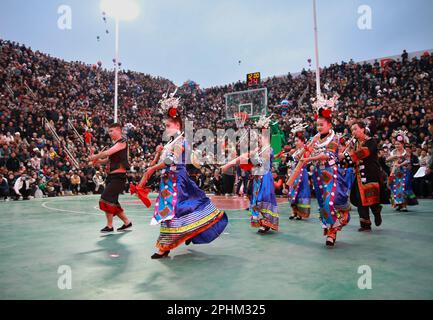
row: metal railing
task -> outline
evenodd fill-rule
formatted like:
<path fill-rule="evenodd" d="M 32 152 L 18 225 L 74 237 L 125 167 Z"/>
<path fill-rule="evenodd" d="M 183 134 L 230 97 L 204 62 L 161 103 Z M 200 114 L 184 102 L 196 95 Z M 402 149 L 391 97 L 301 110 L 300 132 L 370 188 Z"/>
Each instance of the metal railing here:
<path fill-rule="evenodd" d="M 74 134 L 82 144 L 84 147 L 84 142 L 83 138 L 78 132 L 75 128 L 71 120 L 69 118 L 68 120 L 68 124 L 69 128 L 73 130 Z"/>
<path fill-rule="evenodd" d="M 65 152 L 68 156 L 70 160 L 72 165 L 77 169 L 79 169 L 80 168 L 79 163 L 71 151 L 67 146 L 67 145 L 62 144 L 62 142 L 55 129 L 48 120 L 47 118 L 43 118 L 45 127 L 49 130 L 54 139 L 62 146 Z"/>

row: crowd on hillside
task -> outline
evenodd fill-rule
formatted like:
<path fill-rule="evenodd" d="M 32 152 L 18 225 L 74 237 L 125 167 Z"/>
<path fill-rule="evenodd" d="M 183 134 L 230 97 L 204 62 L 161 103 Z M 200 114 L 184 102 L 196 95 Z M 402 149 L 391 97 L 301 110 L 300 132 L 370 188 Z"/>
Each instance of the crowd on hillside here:
<path fill-rule="evenodd" d="M 112 121 L 112 102 L 114 98 L 113 71 L 103 68 L 101 64 L 89 65 L 79 62 L 67 62 L 14 42 L 0 40 L 0 196 L 5 199 L 26 199 L 34 197 L 97 193 L 103 191 L 105 174 L 103 168 L 94 168 L 84 160 L 91 150 L 99 150 L 110 144 L 107 128 Z M 428 120 L 433 118 L 433 55 L 426 54 L 419 58 L 409 59 L 405 51 L 399 60 L 382 65 L 378 62 L 371 64 L 359 64 L 352 61 L 331 65 L 321 70 L 322 92 L 329 94 L 339 93 L 338 111 L 334 113 L 334 129 L 349 136 L 350 120 L 365 119 L 374 133 L 384 158 L 393 145 L 392 131 L 396 129 L 407 130 L 410 143 L 407 149 L 412 155 L 412 173 L 430 162 L 432 138 L 428 130 Z M 130 182 L 139 180 L 142 172 L 153 158 L 153 152 L 162 139 L 164 115 L 159 112 L 158 103 L 164 93 L 173 91 L 177 87 L 169 80 L 122 69 L 119 78 L 119 120 L 129 141 L 131 170 L 128 175 Z M 306 136 L 313 136 L 315 116 L 310 102 L 315 95 L 315 74 L 303 69 L 300 75 L 268 78 L 259 85 L 268 89 L 268 106 L 285 135 L 288 145 L 293 139 L 290 126 L 293 118 L 301 118 L 310 125 L 306 129 Z M 245 82 L 204 89 L 187 82 L 176 91 L 181 100 L 183 118 L 194 121 L 196 127 L 214 130 L 226 127 L 224 94 L 248 89 Z M 211 165 L 190 171 L 202 189 L 219 194 L 236 192 L 240 188 L 226 187 L 223 183 L 218 168 Z M 419 197 L 432 197 L 432 173 L 414 181 L 414 190 Z M 288 172 L 287 159 L 274 168 L 276 179 Z M 53 126 L 59 139 L 55 138 L 48 126 Z M 156 187 L 158 179 L 157 175 L 152 182 Z"/>

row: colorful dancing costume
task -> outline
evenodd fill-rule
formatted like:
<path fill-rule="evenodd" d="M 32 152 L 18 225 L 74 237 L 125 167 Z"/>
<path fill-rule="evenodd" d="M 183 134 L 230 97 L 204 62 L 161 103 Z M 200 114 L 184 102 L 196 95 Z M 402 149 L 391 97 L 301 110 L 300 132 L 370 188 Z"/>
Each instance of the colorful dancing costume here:
<path fill-rule="evenodd" d="M 161 159 L 170 160 L 171 164 L 167 164 L 165 168 L 161 170 L 161 177 L 158 196 L 156 200 L 155 209 L 151 224 L 161 224 L 160 233 L 156 246 L 162 251 L 168 251 L 178 246 L 184 242 L 190 240 L 195 244 L 202 244 L 209 243 L 218 237 L 223 231 L 227 225 L 228 219 L 225 212 L 218 210 L 206 195 L 195 183 L 188 175 L 185 166 L 185 149 L 187 145 L 185 140 L 180 139 L 179 142 L 182 146 L 182 159 L 176 159 L 176 155 L 168 150 L 164 150 Z"/>
<path fill-rule="evenodd" d="M 339 164 L 338 151 L 340 142 L 339 138 L 331 128 L 331 117 L 332 111 L 336 105 L 339 96 L 337 94 L 328 100 L 325 95 L 324 96 L 319 91 L 313 103 L 313 108 L 317 110 L 316 119 L 318 119 L 318 130 L 320 121 L 320 133 L 316 135 L 306 148 L 311 153 L 306 159 L 314 164 L 313 171 L 313 184 L 315 193 L 319 206 L 320 218 L 326 239 L 326 246 L 335 246 L 337 232 L 341 230 L 350 221 L 350 204 L 348 200 L 348 190 L 346 181 L 339 168 Z"/>
<path fill-rule="evenodd" d="M 336 239 L 336 234 L 349 222 L 350 218 L 349 210 L 350 206 L 348 199 L 348 191 L 346 181 L 339 171 L 338 160 L 338 149 L 339 143 L 333 129 L 328 134 L 320 138 L 313 146 L 313 155 L 318 154 L 324 154 L 328 156 L 328 160 L 318 161 L 314 161 L 313 182 L 314 188 L 320 211 L 320 219 L 324 231 L 324 235 L 330 238 L 330 242 L 334 243 Z"/>
<path fill-rule="evenodd" d="M 389 186 L 391 190 L 391 200 L 392 206 L 398 210 L 402 209 L 407 211 L 406 206 L 409 205 L 417 205 L 418 202 L 412 188 L 412 176 L 410 168 L 411 162 L 410 158 L 405 149 L 399 156 L 396 149 L 391 152 L 391 155 L 394 159 L 389 179 Z M 403 145 L 409 143 L 409 140 L 407 136 L 407 131 L 399 130 L 395 130 L 393 135 L 399 143 Z"/>
<path fill-rule="evenodd" d="M 271 147 L 270 156 L 268 160 L 258 159 L 257 164 L 252 170 L 252 194 L 250 204 L 251 222 L 251 226 L 256 228 L 258 227 L 262 227 L 266 229 L 278 230 L 279 220 L 278 207 L 275 193 L 273 176 L 272 175 L 272 163 L 274 155 Z"/>
<path fill-rule="evenodd" d="M 310 214 L 311 202 L 311 192 L 310 188 L 308 172 L 305 166 L 301 171 L 299 175 L 295 180 L 292 186 L 289 187 L 288 196 L 289 201 L 291 205 L 293 212 L 293 216 L 301 218 L 308 218 Z M 292 156 L 294 163 L 292 167 L 292 173 L 293 173 L 299 160 L 300 152 L 304 149 L 300 149 L 295 152 Z"/>

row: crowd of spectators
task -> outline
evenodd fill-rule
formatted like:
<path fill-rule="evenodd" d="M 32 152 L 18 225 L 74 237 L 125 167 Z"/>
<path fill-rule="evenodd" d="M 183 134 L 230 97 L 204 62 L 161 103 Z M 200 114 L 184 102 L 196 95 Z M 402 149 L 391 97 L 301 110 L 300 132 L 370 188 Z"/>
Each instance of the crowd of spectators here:
<path fill-rule="evenodd" d="M 0 196 L 5 199 L 27 199 L 33 197 L 101 193 L 104 187 L 105 174 L 103 168 L 94 168 L 85 161 L 90 151 L 110 145 L 107 127 L 112 121 L 112 102 L 114 98 L 113 70 L 103 68 L 100 63 L 90 65 L 79 62 L 68 62 L 37 51 L 16 42 L 0 40 Z M 328 94 L 339 93 L 338 111 L 334 112 L 334 130 L 349 136 L 350 121 L 354 119 L 366 119 L 370 124 L 384 157 L 393 146 L 392 132 L 396 129 L 408 130 L 409 148 L 412 155 L 412 172 L 431 161 L 431 148 L 432 138 L 428 130 L 428 120 L 433 118 L 433 55 L 428 54 L 409 60 L 404 52 L 401 59 L 382 65 L 378 62 L 360 64 L 353 61 L 330 65 L 321 69 L 322 91 Z M 177 87 L 169 80 L 123 69 L 119 77 L 119 120 L 129 141 L 131 170 L 128 174 L 129 182 L 138 182 L 142 172 L 153 158 L 153 152 L 162 139 L 164 115 L 159 112 L 158 103 L 164 93 Z M 305 133 L 307 138 L 314 134 L 314 112 L 310 102 L 315 95 L 315 74 L 309 70 L 304 70 L 297 76 L 288 75 L 266 79 L 258 86 L 268 88 L 268 106 L 290 145 L 293 140 L 290 126 L 293 118 L 301 118 L 309 124 Z M 227 127 L 224 94 L 248 89 L 244 81 L 223 86 L 202 89 L 194 83 L 187 82 L 176 91 L 181 100 L 183 117 L 193 121 L 199 127 L 214 130 Z M 216 194 L 238 192 L 240 188 L 227 187 L 217 167 L 208 165 L 189 171 L 202 189 Z M 432 197 L 432 173 L 415 182 L 414 189 L 418 196 Z M 274 168 L 276 177 L 287 174 L 287 158 Z M 157 174 L 150 183 L 156 188 L 159 180 Z M 47 123 L 54 128 L 58 138 L 49 130 Z M 238 176 L 240 182 L 244 181 L 242 172 Z"/>

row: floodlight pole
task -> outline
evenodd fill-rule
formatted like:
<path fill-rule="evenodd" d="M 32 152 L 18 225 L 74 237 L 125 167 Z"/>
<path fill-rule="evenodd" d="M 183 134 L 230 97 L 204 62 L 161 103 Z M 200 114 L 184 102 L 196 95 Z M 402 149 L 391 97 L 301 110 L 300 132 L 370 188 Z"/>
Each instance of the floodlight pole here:
<path fill-rule="evenodd" d="M 115 87 L 114 108 L 114 123 L 118 123 L 118 76 L 119 56 L 119 18 L 115 16 Z"/>
<path fill-rule="evenodd" d="M 319 61 L 318 42 L 318 33 L 317 24 L 316 5 L 316 0 L 313 0 L 313 6 L 314 24 L 314 28 L 315 46 L 315 50 L 316 70 L 316 95 L 317 97 L 321 95 L 320 82 L 320 74 Z"/>

